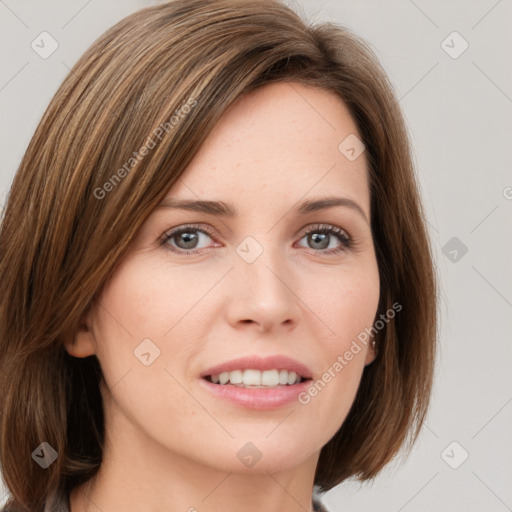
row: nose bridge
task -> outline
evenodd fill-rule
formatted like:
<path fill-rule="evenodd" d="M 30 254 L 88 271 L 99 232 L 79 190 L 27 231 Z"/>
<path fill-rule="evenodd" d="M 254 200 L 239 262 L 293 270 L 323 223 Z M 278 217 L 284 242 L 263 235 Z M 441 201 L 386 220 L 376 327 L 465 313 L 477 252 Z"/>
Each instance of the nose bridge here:
<path fill-rule="evenodd" d="M 283 252 L 283 246 L 276 241 L 273 232 L 270 233 L 248 236 L 236 247 L 235 270 L 233 277 L 236 289 L 232 298 L 236 301 L 237 317 L 246 321 L 250 319 L 260 323 L 280 323 L 291 320 L 297 313 L 298 309 L 297 303 L 298 299 L 292 290 L 292 283 L 287 282 L 291 279 L 291 271 L 288 267 Z"/>
<path fill-rule="evenodd" d="M 237 266 L 240 276 L 249 281 L 254 290 L 261 288 L 272 293 L 280 292 L 284 285 L 276 275 L 282 273 L 287 273 L 284 263 L 285 261 L 282 249 L 272 233 L 253 235 L 247 236 L 236 248 L 236 252 L 238 256 Z"/>

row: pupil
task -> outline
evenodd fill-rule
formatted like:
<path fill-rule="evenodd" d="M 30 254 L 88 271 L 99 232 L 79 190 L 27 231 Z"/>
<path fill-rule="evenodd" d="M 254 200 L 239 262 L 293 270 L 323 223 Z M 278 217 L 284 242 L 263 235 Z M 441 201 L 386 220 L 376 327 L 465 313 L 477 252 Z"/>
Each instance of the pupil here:
<path fill-rule="evenodd" d="M 315 247 L 323 249 L 327 247 L 328 247 L 328 236 L 326 233 L 315 233 L 311 235 L 310 236 L 310 237 L 313 242 L 314 243 L 318 243 L 316 242 L 320 241 L 321 247 Z"/>
<path fill-rule="evenodd" d="M 185 232 L 180 235 L 178 239 L 180 241 L 184 241 L 185 243 L 183 248 L 187 249 L 194 248 L 194 242 L 197 241 L 197 234 L 192 233 L 188 232 Z"/>

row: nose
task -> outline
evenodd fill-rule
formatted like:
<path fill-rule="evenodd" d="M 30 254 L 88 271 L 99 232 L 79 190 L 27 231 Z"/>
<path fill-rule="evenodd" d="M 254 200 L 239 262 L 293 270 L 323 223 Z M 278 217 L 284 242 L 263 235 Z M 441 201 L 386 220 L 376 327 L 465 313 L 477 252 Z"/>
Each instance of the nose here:
<path fill-rule="evenodd" d="M 239 329 L 244 326 L 262 332 L 267 332 L 278 329 L 292 330 L 298 323 L 302 312 L 300 299 L 295 289 L 293 269 L 286 264 L 284 255 L 279 253 L 279 247 L 270 248 L 267 243 L 261 254 L 251 263 L 236 253 L 234 260 L 234 270 L 229 273 L 230 285 L 230 290 L 226 314 L 229 323 L 234 327 Z"/>

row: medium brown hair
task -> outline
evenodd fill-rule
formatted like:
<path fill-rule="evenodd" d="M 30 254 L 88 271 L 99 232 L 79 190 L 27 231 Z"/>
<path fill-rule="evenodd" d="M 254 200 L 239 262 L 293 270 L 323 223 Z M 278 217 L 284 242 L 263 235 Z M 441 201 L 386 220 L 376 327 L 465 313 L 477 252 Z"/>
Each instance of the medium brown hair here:
<path fill-rule="evenodd" d="M 57 488 L 68 491 L 92 477 L 101 466 L 104 426 L 100 382 L 102 374 L 97 357 L 73 358 L 64 350 L 63 341 L 75 335 L 85 315 L 148 216 L 176 182 L 227 108 L 240 96 L 275 81 L 292 81 L 334 92 L 349 108 L 365 146 L 371 198 L 371 226 L 382 285 L 377 318 L 397 301 L 404 309 L 376 336 L 378 357 L 365 369 L 355 401 L 342 427 L 321 450 L 314 483 L 324 492 L 351 476 L 372 479 L 405 443 L 415 439 L 427 411 L 431 389 L 436 339 L 436 280 L 429 240 L 403 117 L 388 78 L 368 45 L 345 28 L 332 24 L 309 25 L 279 1 L 178 0 L 146 8 L 126 17 L 101 36 L 80 58 L 51 101 L 29 145 L 12 184 L 0 231 L 0 336 L 1 422 L 0 459 L 13 506 L 35 509 Z M 47 442 L 59 453 L 56 461 L 44 470 L 30 456 L 42 442 Z M 136 151 L 148 145 L 162 125 L 169 128 L 143 158 Z M 185 116 L 180 113 L 191 100 L 198 102 Z"/>

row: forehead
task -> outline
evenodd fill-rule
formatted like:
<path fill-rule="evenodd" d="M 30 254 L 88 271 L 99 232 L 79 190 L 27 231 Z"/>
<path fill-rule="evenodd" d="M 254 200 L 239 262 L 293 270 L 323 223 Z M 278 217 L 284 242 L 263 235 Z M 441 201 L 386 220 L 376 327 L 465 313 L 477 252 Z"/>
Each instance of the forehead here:
<path fill-rule="evenodd" d="M 369 217 L 369 194 L 367 182 L 366 160 L 364 152 L 351 162 L 338 147 L 349 136 L 360 137 L 356 125 L 343 101 L 335 93 L 292 82 L 283 82 L 264 86 L 237 100 L 226 112 L 207 138 L 181 178 L 167 195 L 178 198 L 227 200 L 240 205 L 240 209 L 254 205 L 255 197 L 260 206 L 276 207 L 276 196 L 283 203 L 289 204 L 310 196 L 342 194 L 358 201 Z"/>

